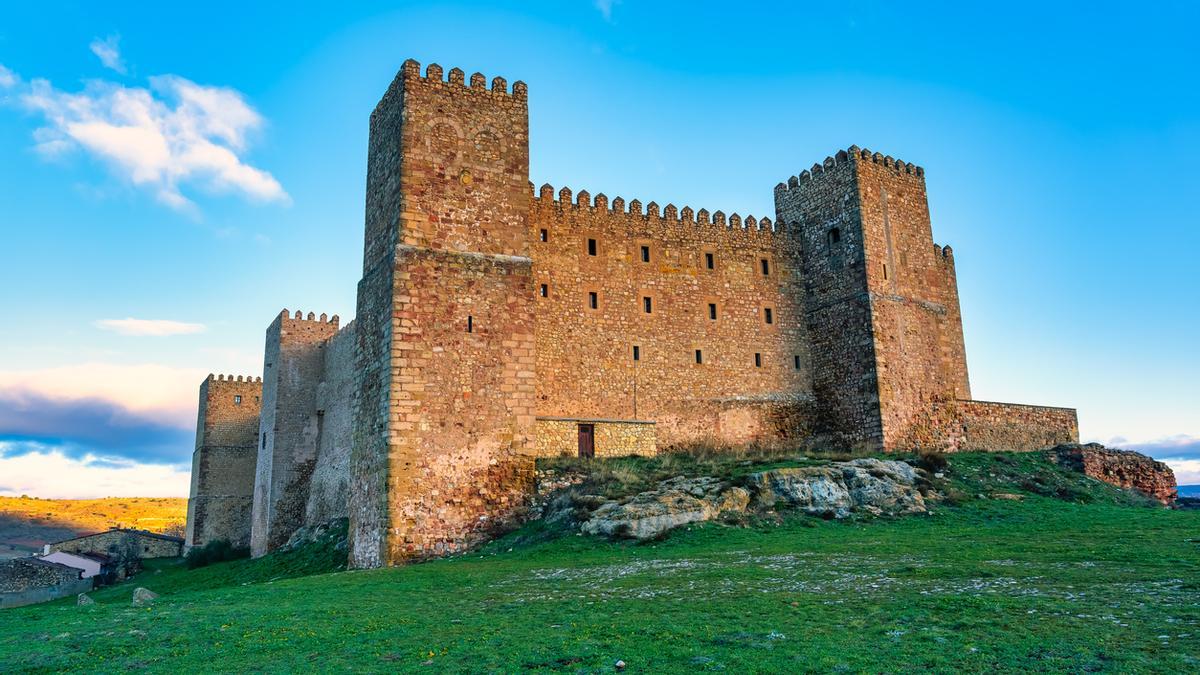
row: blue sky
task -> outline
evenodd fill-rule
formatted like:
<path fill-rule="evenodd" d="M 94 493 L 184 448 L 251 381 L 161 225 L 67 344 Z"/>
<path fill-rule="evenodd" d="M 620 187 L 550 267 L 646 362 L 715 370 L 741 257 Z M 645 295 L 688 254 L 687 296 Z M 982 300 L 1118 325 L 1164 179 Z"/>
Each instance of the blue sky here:
<path fill-rule="evenodd" d="M 198 383 L 207 372 L 258 373 L 266 323 L 283 307 L 351 316 L 360 270 L 367 116 L 405 57 L 527 82 L 530 92 L 532 180 L 612 195 L 772 217 L 772 187 L 837 150 L 856 143 L 926 167 L 935 240 L 954 245 L 974 397 L 1078 407 L 1083 438 L 1139 447 L 1171 460 L 1183 482 L 1200 483 L 1200 371 L 1197 264 L 1200 180 L 1200 50 L 1194 37 L 1200 13 L 1191 3 L 1092 4 L 1087 7 L 1013 3 L 998 7 L 878 2 L 725 4 L 580 1 L 545 3 L 343 3 L 325 8 L 255 7 L 248 3 L 9 6 L 0 25 L 0 286 L 0 491 L 53 496 L 185 493 Z"/>

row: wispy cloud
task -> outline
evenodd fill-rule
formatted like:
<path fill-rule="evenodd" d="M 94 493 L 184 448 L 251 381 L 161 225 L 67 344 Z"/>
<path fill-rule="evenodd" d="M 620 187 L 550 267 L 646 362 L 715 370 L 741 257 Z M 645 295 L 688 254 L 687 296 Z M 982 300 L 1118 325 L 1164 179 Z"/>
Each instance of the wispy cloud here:
<path fill-rule="evenodd" d="M 3 65 L 0 63 L 0 89 L 5 89 L 10 88 L 16 85 L 17 79 L 14 73 Z"/>
<path fill-rule="evenodd" d="M 82 91 L 72 93 L 56 88 L 46 79 L 35 79 L 24 86 L 16 75 L 6 70 L 23 106 L 44 116 L 46 124 L 34 131 L 35 148 L 46 157 L 59 157 L 78 149 L 105 163 L 120 177 L 141 188 L 151 190 L 159 201 L 174 209 L 197 213 L 195 204 L 183 191 L 189 185 L 217 193 L 236 193 L 257 202 L 291 203 L 289 195 L 272 175 L 245 162 L 244 157 L 251 136 L 262 128 L 265 120 L 232 88 L 202 85 L 175 75 L 149 77 L 149 87 L 132 87 L 104 80 L 89 81 Z"/>
<path fill-rule="evenodd" d="M 126 68 L 121 58 L 119 47 L 119 35 L 111 35 L 103 39 L 97 38 L 92 41 L 89 46 L 91 50 L 100 60 L 105 67 L 122 74 L 126 74 Z"/>
<path fill-rule="evenodd" d="M 606 21 L 612 21 L 613 9 L 616 4 L 620 4 L 620 0 L 594 0 L 594 6 L 601 14 Z"/>
<path fill-rule="evenodd" d="M 176 497 L 187 495 L 189 490 L 189 472 L 186 465 L 150 464 L 89 454 L 82 457 L 70 457 L 54 446 L 36 444 L 18 450 L 14 442 L 0 440 L 0 476 L 4 476 L 4 485 L 0 489 L 0 496 L 18 496 L 24 494 L 46 498 L 63 498 L 80 499 L 119 496 Z"/>
<path fill-rule="evenodd" d="M 126 319 L 104 319 L 95 321 L 94 325 L 99 328 L 128 336 L 153 336 L 158 337 L 180 335 L 204 332 L 206 328 L 203 324 L 182 322 L 169 320 L 125 318 Z"/>

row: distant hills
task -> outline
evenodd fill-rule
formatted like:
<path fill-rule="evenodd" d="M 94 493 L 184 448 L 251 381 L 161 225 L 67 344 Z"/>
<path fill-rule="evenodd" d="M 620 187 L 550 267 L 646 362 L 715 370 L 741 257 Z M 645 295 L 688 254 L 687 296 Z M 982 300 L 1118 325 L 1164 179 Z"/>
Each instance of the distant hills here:
<path fill-rule="evenodd" d="M 20 557 L 40 553 L 44 544 L 92 532 L 102 531 L 115 527 L 128 527 L 182 536 L 185 529 L 187 498 L 110 498 L 87 500 L 59 500 L 24 497 L 0 497 L 0 559 Z"/>

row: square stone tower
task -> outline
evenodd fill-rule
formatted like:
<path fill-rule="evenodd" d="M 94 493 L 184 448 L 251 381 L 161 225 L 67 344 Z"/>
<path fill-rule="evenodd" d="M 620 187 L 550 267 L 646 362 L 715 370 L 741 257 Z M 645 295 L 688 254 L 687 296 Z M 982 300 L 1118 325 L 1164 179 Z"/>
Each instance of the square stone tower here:
<path fill-rule="evenodd" d="M 799 236 L 805 288 L 805 315 L 811 341 L 815 393 L 823 425 L 847 439 L 890 450 L 905 445 L 938 402 L 970 398 L 952 249 L 933 244 L 923 169 L 853 146 L 776 188 L 777 215 Z"/>
<path fill-rule="evenodd" d="M 410 60 L 403 67 L 370 118 L 364 268 L 357 299 L 357 394 L 351 458 L 350 561 L 355 568 L 387 565 L 454 552 L 486 538 L 496 527 L 512 521 L 524 506 L 534 466 L 529 453 L 534 421 L 535 380 L 533 291 L 529 253 L 528 111 L 525 85 L 517 81 L 510 92 L 503 78 L 493 78 L 490 89 L 483 75 L 451 70 L 447 81 L 440 66 L 430 65 L 423 77 L 417 63 Z"/>

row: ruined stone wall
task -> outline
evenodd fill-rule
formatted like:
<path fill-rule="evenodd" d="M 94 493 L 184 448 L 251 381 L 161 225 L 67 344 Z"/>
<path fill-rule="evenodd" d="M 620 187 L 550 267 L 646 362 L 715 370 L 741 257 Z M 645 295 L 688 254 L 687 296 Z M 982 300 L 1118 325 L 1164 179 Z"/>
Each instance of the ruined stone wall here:
<path fill-rule="evenodd" d="M 73 553 L 98 553 L 106 555 L 123 551 L 127 545 L 136 548 L 141 558 L 179 557 L 182 553 L 183 542 L 176 538 L 142 531 L 122 529 L 116 529 L 49 544 L 49 552 L 59 551 Z"/>
<path fill-rule="evenodd" d="M 200 386 L 196 442 L 193 458 L 185 540 L 187 547 L 202 546 L 212 541 L 225 540 L 237 546 L 249 546 L 262 386 L 261 378 L 209 375 Z"/>
<path fill-rule="evenodd" d="M 540 457 L 579 456 L 579 424 L 592 424 L 594 431 L 593 447 L 595 457 L 650 456 L 657 454 L 656 423 L 644 421 L 567 419 L 557 418 L 538 418 L 536 424 L 535 454 Z"/>
<path fill-rule="evenodd" d="M 742 443 L 755 433 L 742 433 L 755 425 L 723 426 L 706 403 L 721 400 L 766 401 L 810 392 L 810 360 L 800 300 L 803 289 L 797 253 L 789 237 L 769 220 L 672 206 L 643 205 L 580 191 L 573 200 L 571 190 L 543 186 L 532 202 L 530 225 L 537 320 L 537 410 L 543 416 L 582 418 L 670 420 L 658 427 L 658 443 L 670 445 L 703 439 Z M 753 414 L 754 404 L 742 406 Z"/>
<path fill-rule="evenodd" d="M 338 329 L 338 317 L 315 316 L 311 311 L 306 318 L 299 310 L 292 316 L 285 309 L 267 329 L 263 381 L 263 408 L 261 413 L 252 520 L 251 543 L 252 555 L 259 556 L 285 543 L 293 532 L 304 523 L 310 483 L 324 426 L 323 415 L 318 414 L 316 399 L 323 374 L 325 345 Z"/>
<path fill-rule="evenodd" d="M 355 375 L 356 347 L 355 322 L 351 322 L 341 329 L 325 346 L 322 379 L 317 386 L 316 405 L 317 414 L 322 416 L 322 432 L 319 436 L 316 461 L 311 477 L 304 524 L 313 527 L 334 519 L 348 517 L 350 493 L 350 456 L 353 430 L 352 407 L 357 384 Z"/>
<path fill-rule="evenodd" d="M 1055 447 L 1050 454 L 1057 462 L 1098 480 L 1124 488 L 1137 490 L 1167 506 L 1173 505 L 1178 496 L 1177 485 L 1173 471 L 1168 465 L 1136 452 L 1106 448 L 1098 444 L 1081 445 L 1074 443 Z"/>
<path fill-rule="evenodd" d="M 389 564 L 461 550 L 512 524 L 524 508 L 532 478 L 531 446 L 534 416 L 534 332 L 528 234 L 528 116 L 525 85 L 516 82 L 510 92 L 503 78 L 493 78 L 490 90 L 483 75 L 473 74 L 468 85 L 461 70 L 452 69 L 446 82 L 441 67 L 430 65 L 424 78 L 417 63 L 408 60 L 373 115 L 369 155 L 365 264 L 358 305 L 360 379 L 351 474 L 368 482 L 350 508 L 351 564 L 359 567 Z"/>

